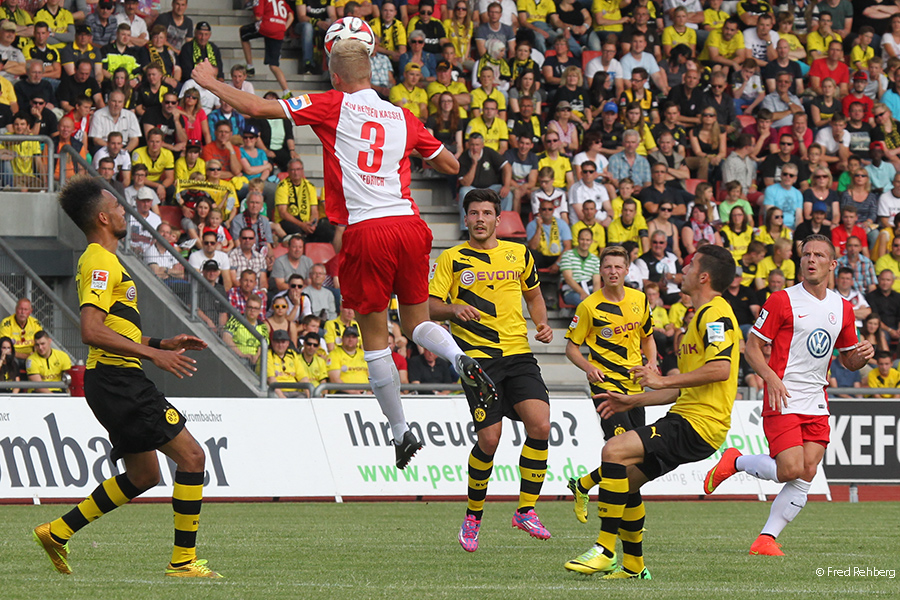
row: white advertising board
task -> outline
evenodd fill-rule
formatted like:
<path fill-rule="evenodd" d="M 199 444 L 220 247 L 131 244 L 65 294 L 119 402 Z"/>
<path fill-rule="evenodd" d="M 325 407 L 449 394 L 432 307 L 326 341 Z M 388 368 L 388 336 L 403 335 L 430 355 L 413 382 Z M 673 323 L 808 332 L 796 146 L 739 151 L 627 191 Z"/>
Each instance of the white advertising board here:
<path fill-rule="evenodd" d="M 463 396 L 413 397 L 404 400 L 408 421 L 425 445 L 406 470 L 396 470 L 388 425 L 374 397 L 354 397 L 312 399 L 171 399 L 186 417 L 189 429 L 207 454 L 206 497 L 212 498 L 465 496 L 467 487 L 467 459 L 476 435 Z M 2 396 L 0 400 L 0 499 L 80 498 L 89 494 L 103 480 L 122 471 L 122 463 L 112 464 L 108 457 L 110 446 L 105 432 L 82 399 L 64 397 Z M 586 398 L 552 398 L 549 467 L 542 493 L 546 496 L 568 495 L 567 478 L 584 475 L 599 465 L 603 434 L 591 402 Z M 504 420 L 504 433 L 495 457 L 489 495 L 516 496 L 519 490 L 518 460 L 525 433 L 522 424 Z M 718 457 L 718 452 L 708 459 L 682 467 L 642 488 L 647 496 L 701 496 L 703 476 Z M 757 402 L 736 402 L 727 444 L 747 453 L 767 453 Z M 763 495 L 777 493 L 782 486 L 739 474 L 722 485 L 716 495 Z M 162 482 L 145 497 L 170 497 L 175 466 L 160 454 Z M 828 495 L 827 483 L 820 469 L 810 493 Z M 648 423 L 665 414 L 664 406 L 647 409 Z"/>

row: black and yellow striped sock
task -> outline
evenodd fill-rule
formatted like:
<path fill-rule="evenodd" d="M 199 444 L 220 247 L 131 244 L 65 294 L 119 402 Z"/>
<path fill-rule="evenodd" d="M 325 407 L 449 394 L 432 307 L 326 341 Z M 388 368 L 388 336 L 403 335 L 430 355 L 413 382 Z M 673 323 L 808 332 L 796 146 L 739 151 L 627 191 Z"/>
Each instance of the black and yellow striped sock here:
<path fill-rule="evenodd" d="M 196 557 L 196 536 L 199 524 L 199 516 L 202 505 L 202 500 L 204 476 L 204 472 L 192 473 L 176 471 L 175 476 L 172 503 L 174 515 L 175 536 L 171 564 L 176 567 L 191 563 Z"/>
<path fill-rule="evenodd" d="M 580 492 L 587 495 L 593 487 L 599 484 L 602 478 L 601 474 L 601 470 L 598 466 L 598 468 L 577 480 L 577 487 Z"/>
<path fill-rule="evenodd" d="M 623 464 L 603 462 L 601 466 L 603 477 L 599 485 L 598 511 L 601 518 L 601 530 L 597 539 L 597 544 L 603 547 L 608 555 L 612 556 L 615 552 L 615 546 L 623 514 L 628 497 L 629 484 L 628 484 L 626 468 Z"/>
<path fill-rule="evenodd" d="M 548 440 L 543 440 L 526 437 L 521 453 L 519 467 L 521 479 L 520 486 L 520 493 L 517 512 L 524 513 L 533 509 L 539 496 L 546 475 L 548 452 Z"/>
<path fill-rule="evenodd" d="M 636 492 L 629 495 L 622 517 L 618 534 L 622 541 L 623 551 L 622 567 L 626 570 L 633 573 L 640 573 L 645 567 L 642 552 L 642 536 L 645 519 L 645 509 L 640 492 Z"/>
<path fill-rule="evenodd" d="M 124 473 L 104 481 L 84 500 L 65 515 L 51 522 L 50 527 L 52 537 L 58 542 L 64 544 L 79 530 L 100 517 L 120 506 L 124 505 L 144 491 L 136 488 Z"/>
<path fill-rule="evenodd" d="M 487 489 L 493 466 L 493 455 L 487 455 L 476 443 L 470 454 L 468 462 L 468 491 L 467 514 L 475 516 L 478 521 L 482 518 Z"/>

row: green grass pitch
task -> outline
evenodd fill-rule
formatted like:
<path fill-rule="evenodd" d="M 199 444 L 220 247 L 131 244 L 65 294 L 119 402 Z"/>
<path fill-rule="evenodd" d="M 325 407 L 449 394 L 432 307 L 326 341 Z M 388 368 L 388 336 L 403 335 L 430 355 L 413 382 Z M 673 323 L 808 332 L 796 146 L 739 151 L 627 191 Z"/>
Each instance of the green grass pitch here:
<path fill-rule="evenodd" d="M 590 598 L 691 599 L 900 598 L 900 579 L 883 576 L 827 576 L 828 568 L 900 569 L 900 503 L 810 503 L 781 537 L 787 557 L 749 557 L 748 549 L 768 515 L 768 502 L 648 502 L 644 549 L 653 581 L 606 581 L 565 571 L 562 564 L 587 549 L 594 542 L 600 522 L 593 516 L 586 525 L 576 522 L 569 501 L 543 501 L 537 509 L 553 538 L 543 542 L 509 526 L 514 503 L 488 501 L 477 553 L 464 553 L 455 539 L 465 510 L 462 502 L 310 504 L 207 504 L 203 511 L 199 540 L 200 556 L 225 575 L 225 580 L 172 580 L 162 575 L 171 547 L 173 518 L 168 504 L 147 504 L 122 507 L 79 532 L 71 543 L 74 576 L 57 575 L 39 547 L 31 539 L 31 527 L 61 514 L 67 506 L 0 506 L 0 599 L 35 599 L 269 599 L 316 598 L 360 600 L 374 598 L 413 600 L 421 598 L 484 599 Z M 816 569 L 826 569 L 826 576 L 817 576 Z"/>

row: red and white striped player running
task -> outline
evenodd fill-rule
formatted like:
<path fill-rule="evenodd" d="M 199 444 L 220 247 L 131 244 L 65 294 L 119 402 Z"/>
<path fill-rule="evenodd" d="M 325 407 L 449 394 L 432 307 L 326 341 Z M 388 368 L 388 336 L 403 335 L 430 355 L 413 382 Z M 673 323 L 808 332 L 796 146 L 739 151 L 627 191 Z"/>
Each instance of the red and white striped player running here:
<path fill-rule="evenodd" d="M 215 69 L 204 61 L 193 68 L 193 79 L 243 114 L 254 118 L 275 119 L 288 118 L 298 125 L 310 125 L 323 144 L 327 217 L 336 226 L 335 247 L 339 249 L 342 305 L 357 311 L 372 389 L 393 431 L 397 468 L 404 468 L 422 444 L 408 428 L 400 399 L 400 379 L 388 346 L 387 311 L 392 294 L 397 294 L 402 330 L 411 340 L 454 364 L 463 381 L 477 391 L 485 407 L 497 397 L 494 385 L 475 360 L 465 355 L 446 329 L 428 319 L 428 277 L 432 235 L 410 194 L 410 155 L 416 153 L 439 172 L 456 175 L 460 166 L 455 158 L 409 111 L 382 100 L 370 86 L 371 67 L 369 57 L 362 43 L 344 39 L 334 44 L 330 58 L 330 75 L 334 90 L 282 100 L 264 100 L 216 80 Z"/>
<path fill-rule="evenodd" d="M 749 364 L 765 382 L 763 424 L 770 455 L 742 455 L 736 448 L 728 448 L 707 475 L 704 484 L 704 492 L 710 494 L 727 478 L 741 470 L 758 478 L 786 483 L 772 504 L 769 518 L 750 550 L 751 555 L 784 555 L 775 539 L 806 504 L 809 489 L 830 438 L 829 414 L 827 392 L 827 375 L 835 347 L 839 350 L 841 363 L 849 370 L 860 370 L 875 353 L 870 342 L 858 340 L 852 305 L 826 286 L 836 266 L 834 246 L 829 238 L 813 234 L 802 243 L 800 268 L 803 282 L 771 295 L 764 305 L 747 341 L 745 355 Z M 770 343 L 772 347 L 768 364 L 763 355 L 763 346 Z"/>

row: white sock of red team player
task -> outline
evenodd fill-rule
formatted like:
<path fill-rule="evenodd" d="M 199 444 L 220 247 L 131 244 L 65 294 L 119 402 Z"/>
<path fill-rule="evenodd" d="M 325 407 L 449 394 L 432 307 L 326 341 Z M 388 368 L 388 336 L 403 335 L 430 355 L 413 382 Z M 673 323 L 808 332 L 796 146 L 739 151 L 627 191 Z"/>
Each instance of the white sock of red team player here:
<path fill-rule="evenodd" d="M 457 358 L 465 353 L 458 346 L 449 332 L 438 324 L 432 321 L 423 321 L 413 330 L 412 335 L 413 341 L 417 344 L 445 359 L 449 361 L 455 370 L 457 367 Z"/>
<path fill-rule="evenodd" d="M 778 482 L 777 475 L 777 463 L 773 457 L 766 455 L 744 455 L 737 458 L 735 465 L 738 471 L 743 471 L 757 478 Z"/>
<path fill-rule="evenodd" d="M 785 484 L 781 491 L 774 500 L 770 511 L 770 515 L 761 533 L 776 538 L 782 531 L 799 513 L 806 503 L 811 483 L 800 479 L 795 479 Z"/>
<path fill-rule="evenodd" d="M 395 441 L 400 442 L 409 428 L 406 422 L 404 413 L 400 398 L 400 378 L 389 348 L 381 350 L 364 352 L 364 357 L 368 366 L 370 384 L 384 415 L 388 418 Z"/>

